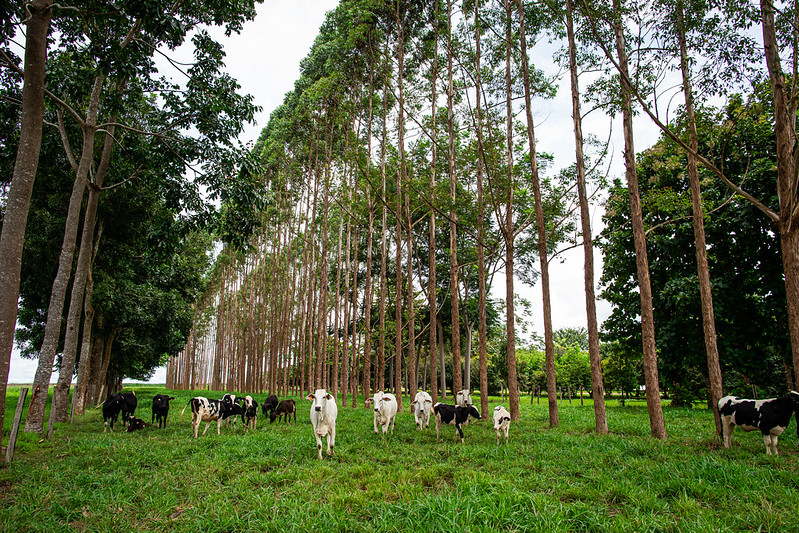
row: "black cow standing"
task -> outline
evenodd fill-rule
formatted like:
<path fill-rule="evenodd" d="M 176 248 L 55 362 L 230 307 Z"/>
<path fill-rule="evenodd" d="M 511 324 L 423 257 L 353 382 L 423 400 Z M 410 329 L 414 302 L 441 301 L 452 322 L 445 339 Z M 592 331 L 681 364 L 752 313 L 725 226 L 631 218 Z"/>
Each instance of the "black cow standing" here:
<path fill-rule="evenodd" d="M 162 394 L 158 394 L 153 397 L 152 412 L 152 417 L 151 424 L 155 425 L 156 421 L 159 428 L 166 428 L 166 422 L 169 409 L 169 401 L 176 398 Z"/>
<path fill-rule="evenodd" d="M 271 421 L 271 413 L 277 408 L 278 404 L 278 399 L 276 395 L 271 395 L 266 398 L 262 404 L 262 412 L 265 417 L 270 416 Z"/>
<path fill-rule="evenodd" d="M 104 432 L 106 432 L 109 426 L 113 432 L 113 426 L 123 408 L 123 404 L 122 395 L 118 394 L 111 394 L 106 398 L 102 408 L 104 427 Z"/>
<path fill-rule="evenodd" d="M 121 394 L 122 404 L 122 409 L 121 414 L 122 416 L 123 426 L 125 425 L 128 419 L 134 416 L 138 401 L 134 391 Z"/>
<path fill-rule="evenodd" d="M 432 406 L 436 421 L 436 436 L 440 439 L 440 427 L 442 423 L 448 425 L 454 425 L 459 435 L 462 443 L 464 441 L 464 435 L 461 427 L 466 424 L 470 416 L 478 420 L 482 419 L 479 412 L 473 405 L 463 406 L 455 406 L 439 403 Z"/>
<path fill-rule="evenodd" d="M 799 392 L 791 391 L 789 395 L 785 397 L 760 400 L 744 399 L 732 396 L 725 396 L 718 401 L 718 408 L 722 423 L 722 437 L 725 448 L 731 447 L 731 435 L 736 425 L 746 431 L 760 430 L 764 440 L 767 454 L 778 454 L 777 447 L 778 438 L 790 423 L 791 418 L 796 412 L 797 416 L 797 433 L 799 437 Z"/>

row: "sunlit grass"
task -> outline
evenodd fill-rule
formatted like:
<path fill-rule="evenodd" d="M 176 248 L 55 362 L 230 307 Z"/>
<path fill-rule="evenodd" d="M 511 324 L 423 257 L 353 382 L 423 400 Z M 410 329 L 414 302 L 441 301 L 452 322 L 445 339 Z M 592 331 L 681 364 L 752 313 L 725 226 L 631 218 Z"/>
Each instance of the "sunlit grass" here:
<path fill-rule="evenodd" d="M 498 446 L 489 420 L 469 424 L 465 429 L 466 445 L 456 441 L 454 428 L 446 425 L 438 442 L 433 428 L 418 433 L 408 409 L 399 414 L 394 434 L 384 438 L 373 433 L 371 411 L 340 406 L 335 457 L 317 460 L 306 400 L 298 397 L 298 424 L 260 422 L 256 431 L 227 428 L 217 437 L 214 424 L 200 439 L 191 438 L 189 416 L 178 416 L 192 393 L 175 391 L 166 430 L 149 427 L 137 433 L 103 433 L 100 411 L 92 410 L 72 424 L 57 425 L 53 440 L 40 442 L 40 435 L 20 434 L 15 462 L 0 471 L 0 530 L 14 531 L 410 531 L 799 531 L 799 456 L 793 423 L 780 440 L 781 457 L 767 457 L 760 434 L 735 432 L 733 450 L 720 449 L 712 432 L 712 414 L 703 409 L 664 409 L 669 438 L 665 443 L 651 439 L 644 402 L 608 403 L 609 436 L 594 435 L 592 402 L 560 403 L 560 428 L 547 429 L 547 403 L 522 403 L 522 421 L 512 423 L 510 444 Z M 138 416 L 150 422 L 151 397 L 164 389 L 137 386 Z M 18 391 L 10 390 L 6 417 L 8 430 Z"/>

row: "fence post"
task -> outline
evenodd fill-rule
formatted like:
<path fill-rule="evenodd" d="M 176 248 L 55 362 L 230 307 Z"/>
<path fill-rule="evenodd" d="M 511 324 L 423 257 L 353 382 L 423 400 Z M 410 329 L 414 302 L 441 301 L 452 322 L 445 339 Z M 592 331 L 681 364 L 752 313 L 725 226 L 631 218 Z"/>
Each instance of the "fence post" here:
<path fill-rule="evenodd" d="M 8 464 L 12 461 L 13 457 L 15 444 L 18 432 L 25 401 L 28 391 L 27 387 L 20 388 L 20 393 L 14 417 L 5 457 L 5 463 Z"/>

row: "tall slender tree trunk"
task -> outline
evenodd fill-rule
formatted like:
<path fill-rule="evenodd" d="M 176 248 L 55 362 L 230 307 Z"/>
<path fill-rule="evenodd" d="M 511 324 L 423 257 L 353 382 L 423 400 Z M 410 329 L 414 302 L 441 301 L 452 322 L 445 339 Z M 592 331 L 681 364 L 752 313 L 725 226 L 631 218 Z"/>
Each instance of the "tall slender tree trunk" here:
<path fill-rule="evenodd" d="M 27 20 L 19 142 L 10 186 L 8 192 L 0 237 L 0 428 L 3 427 L 8 376 L 17 317 L 22 253 L 31 195 L 37 170 L 42 138 L 44 106 L 44 91 L 47 51 L 47 35 L 50 27 L 52 0 L 38 0 L 27 4 L 28 16 Z"/>
<path fill-rule="evenodd" d="M 660 399 L 658 376 L 652 296 L 642 212 L 635 160 L 635 153 L 633 140 L 632 107 L 631 99 L 632 89 L 629 84 L 628 62 L 621 13 L 620 0 L 614 0 L 614 30 L 619 63 L 622 77 L 622 103 L 626 176 L 631 206 L 631 214 L 641 306 L 642 338 L 646 395 L 650 421 L 651 436 L 664 440 L 667 436 Z"/>
<path fill-rule="evenodd" d="M 398 143 L 399 160 L 395 209 L 396 219 L 395 237 L 396 245 L 396 253 L 395 274 L 396 278 L 395 317 L 395 393 L 398 404 L 398 411 L 402 410 L 402 311 L 402 267 L 401 263 L 402 255 L 402 225 L 401 221 L 402 203 L 402 188 L 405 176 L 404 139 L 405 128 L 404 119 L 404 21 L 405 12 L 401 13 L 399 1 L 396 10 L 396 19 L 398 36 L 397 45 L 398 75 Z M 409 256 L 408 261 L 412 260 Z"/>
<path fill-rule="evenodd" d="M 542 294 L 547 382 L 555 383 L 555 366 L 553 329 L 552 322 L 546 227 L 543 210 L 543 203 L 537 164 L 536 145 L 531 103 L 529 65 L 527 59 L 527 51 L 524 12 L 521 0 L 516 0 L 520 31 L 520 43 L 528 138 L 528 142 L 530 159 L 538 241 L 538 251 Z M 550 427 L 557 427 L 559 423 L 557 400 L 554 396 L 548 395 L 549 419 Z"/>
<path fill-rule="evenodd" d="M 504 223 L 500 221 L 502 234 L 505 241 L 506 313 L 507 360 L 508 368 L 508 389 L 510 412 L 512 420 L 520 419 L 519 406 L 519 396 L 515 347 L 515 330 L 514 265 L 514 246 L 515 234 L 513 220 L 514 189 L 515 185 L 513 177 L 513 124 L 511 62 L 511 25 L 512 21 L 510 0 L 504 0 L 506 15 L 506 149 L 507 176 L 508 180 Z M 554 391 L 550 396 L 555 397 Z"/>
<path fill-rule="evenodd" d="M 449 212 L 450 240 L 450 286 L 451 308 L 451 331 L 453 362 L 453 394 L 463 388 L 461 362 L 460 316 L 459 309 L 459 269 L 457 251 L 457 219 L 456 204 L 457 180 L 455 160 L 454 105 L 453 63 L 452 23 L 452 0 L 447 0 L 448 18 L 448 31 L 447 50 L 448 72 L 447 109 L 449 145 L 449 167 L 450 199 L 452 206 Z"/>
<path fill-rule="evenodd" d="M 429 329 L 428 336 L 430 369 L 431 377 L 430 382 L 432 399 L 434 404 L 438 402 L 438 386 L 437 375 L 438 367 L 436 329 L 437 317 L 437 293 L 436 289 L 437 281 L 436 234 L 436 211 L 431 207 L 429 217 L 428 252 L 428 268 L 429 272 L 428 283 Z M 436 7 L 434 15 L 434 39 L 431 90 L 432 146 L 429 189 L 429 196 L 432 201 L 435 197 L 437 154 L 437 101 L 438 97 L 437 84 L 439 37 L 439 2 L 436 2 Z"/>
<path fill-rule="evenodd" d="M 592 390 L 594 402 L 595 430 L 599 434 L 606 434 L 608 430 L 600 352 L 596 308 L 596 299 L 594 287 L 594 274 L 593 247 L 588 200 L 585 178 L 585 164 L 583 148 L 582 121 L 580 102 L 576 53 L 576 46 L 573 23 L 573 8 L 571 0 L 566 0 L 567 35 L 568 39 L 573 121 L 574 126 L 578 196 L 579 198 L 584 257 L 584 279 L 589 350 L 589 357 L 591 369 Z"/>
<path fill-rule="evenodd" d="M 475 55 L 476 102 L 475 107 L 477 125 L 476 129 L 478 143 L 477 172 L 478 220 L 478 241 L 477 245 L 478 257 L 478 313 L 479 359 L 481 415 L 485 419 L 489 418 L 488 394 L 487 361 L 487 299 L 485 249 L 485 204 L 483 186 L 483 170 L 484 151 L 482 125 L 482 111 L 481 48 L 481 27 L 479 14 L 480 2 L 476 0 L 474 5 L 475 27 L 475 40 L 476 44 Z"/>
<path fill-rule="evenodd" d="M 692 153 L 687 152 L 688 171 L 692 201 L 693 223 L 701 301 L 704 338 L 707 359 L 709 382 L 717 436 L 722 436 L 721 420 L 718 410 L 718 402 L 722 395 L 722 380 L 719 359 L 711 283 L 709 272 L 700 182 L 697 159 Z M 690 77 L 689 62 L 685 32 L 684 5 L 682 0 L 678 0 L 677 7 L 678 26 L 677 30 L 680 50 L 681 68 L 686 106 L 686 115 L 689 131 L 689 145 L 693 152 L 698 152 L 698 138 L 694 102 Z"/>

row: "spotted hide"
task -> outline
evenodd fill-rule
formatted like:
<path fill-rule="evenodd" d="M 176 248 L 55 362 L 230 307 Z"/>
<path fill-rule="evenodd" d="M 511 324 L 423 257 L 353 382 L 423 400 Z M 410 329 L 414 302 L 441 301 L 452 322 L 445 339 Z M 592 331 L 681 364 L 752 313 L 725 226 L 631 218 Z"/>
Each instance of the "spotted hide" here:
<path fill-rule="evenodd" d="M 195 397 L 190 399 L 188 403 L 181 413 L 181 419 L 187 407 L 191 406 L 193 435 L 196 439 L 198 436 L 198 430 L 201 422 L 206 421 L 206 426 L 203 433 L 204 436 L 212 420 L 217 422 L 217 434 L 219 435 L 223 418 L 222 417 L 225 405 L 222 400 L 215 400 L 202 397 Z"/>
<path fill-rule="evenodd" d="M 778 454 L 777 447 L 778 438 L 788 426 L 793 415 L 797 413 L 799 418 L 799 393 L 792 391 L 785 397 L 760 400 L 744 399 L 732 396 L 725 396 L 718 401 L 718 408 L 722 423 L 722 438 L 726 448 L 731 447 L 731 434 L 736 426 L 746 431 L 752 431 L 759 430 L 763 436 L 767 454 Z M 797 434 L 799 437 L 799 427 L 797 427 Z"/>
<path fill-rule="evenodd" d="M 496 432 L 497 440 L 497 444 L 500 444 L 501 436 L 504 435 L 505 442 L 507 443 L 509 438 L 509 430 L 511 418 L 510 414 L 504 406 L 499 405 L 494 408 L 492 417 L 493 421 L 493 425 Z"/>
<path fill-rule="evenodd" d="M 440 428 L 442 424 L 450 425 L 454 425 L 460 438 L 462 443 L 464 442 L 464 435 L 461 427 L 466 424 L 470 416 L 478 420 L 482 419 L 479 413 L 474 406 L 466 406 L 466 407 L 443 404 L 439 402 L 433 406 L 433 411 L 436 421 L 436 436 L 440 439 Z"/>

